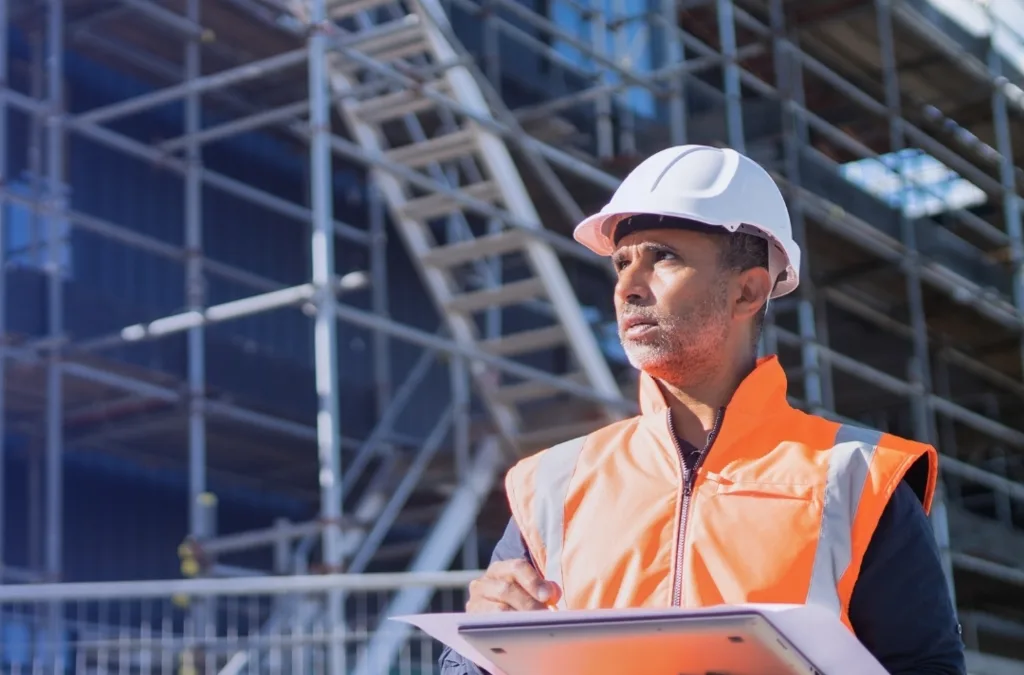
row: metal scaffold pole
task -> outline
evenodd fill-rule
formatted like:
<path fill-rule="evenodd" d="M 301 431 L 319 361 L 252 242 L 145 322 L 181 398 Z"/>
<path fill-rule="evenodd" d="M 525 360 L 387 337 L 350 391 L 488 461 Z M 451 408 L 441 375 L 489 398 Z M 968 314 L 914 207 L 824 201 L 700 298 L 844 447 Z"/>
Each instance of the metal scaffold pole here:
<path fill-rule="evenodd" d="M 372 307 L 375 315 L 385 317 L 389 316 L 388 282 L 388 240 L 386 228 L 386 206 L 376 186 L 371 185 L 366 189 L 369 205 L 369 227 L 371 235 L 370 248 L 370 290 L 372 298 Z M 391 342 L 388 335 L 374 331 L 373 341 L 374 377 L 378 417 L 384 412 L 392 398 L 393 378 L 391 363 Z"/>
<path fill-rule="evenodd" d="M 800 148 L 802 143 L 806 143 L 808 134 L 806 122 L 793 111 L 793 104 L 803 106 L 803 85 L 801 65 L 791 54 L 791 44 L 787 38 L 783 0 L 771 0 L 771 26 L 776 68 L 775 73 L 781 99 L 783 132 L 783 149 L 786 178 L 790 184 L 789 199 L 794 238 L 806 251 L 807 247 L 806 221 L 802 202 L 795 187 L 800 187 Z M 803 255 L 798 293 L 797 315 L 806 404 L 812 408 L 831 407 L 831 397 L 824 394 L 822 370 L 828 367 L 819 356 L 818 346 L 820 338 L 817 334 L 818 323 L 815 319 L 816 307 L 814 303 L 809 256 Z M 768 318 L 766 332 L 771 333 L 774 327 L 774 318 Z M 775 339 L 766 336 L 766 344 Z"/>
<path fill-rule="evenodd" d="M 48 279 L 47 305 L 49 334 L 55 341 L 63 336 L 63 275 L 65 268 L 61 253 L 66 250 L 68 232 L 62 232 L 63 216 L 65 198 L 63 180 L 64 161 L 63 110 L 63 0 L 49 0 L 46 61 L 48 109 L 46 115 L 46 220 L 47 226 L 46 249 L 46 268 Z M 57 581 L 62 574 L 63 533 L 63 401 L 60 346 L 55 344 L 51 349 L 47 365 L 46 460 L 46 547 L 45 562 L 47 577 Z"/>
<path fill-rule="evenodd" d="M 908 379 L 913 389 L 910 396 L 914 417 L 914 434 L 919 441 L 932 444 L 936 443 L 937 427 L 932 397 L 931 366 L 928 331 L 924 306 L 916 225 L 900 204 L 901 237 L 906 256 L 902 268 L 906 278 L 909 311 L 912 333 L 913 355 L 909 368 Z M 906 169 L 901 156 L 907 146 L 902 121 L 900 84 L 893 33 L 892 0 L 875 0 L 877 29 L 881 50 L 886 105 L 889 119 L 890 147 L 891 156 L 896 157 L 895 166 L 890 168 L 898 173 L 902 193 L 906 191 L 910 184 L 905 176 Z M 952 561 L 948 545 L 949 537 L 943 485 L 941 479 L 937 487 L 931 521 L 937 541 L 942 548 L 942 561 L 951 599 L 955 608 L 956 600 Z"/>
<path fill-rule="evenodd" d="M 741 76 L 740 68 L 737 62 L 737 47 L 733 0 L 716 0 L 719 37 L 722 48 L 722 63 L 725 88 L 728 145 L 739 153 L 746 153 L 743 123 Z"/>
<path fill-rule="evenodd" d="M 1024 235 L 1022 231 L 1020 200 L 1016 187 L 1016 169 L 1014 162 L 1012 139 L 1007 99 L 1003 86 L 992 86 L 991 103 L 996 145 L 999 155 L 999 173 L 1002 190 L 1002 207 L 1006 230 L 1009 240 L 1009 258 L 1013 274 L 1013 301 L 1019 312 L 1024 310 Z M 1003 68 L 1002 59 L 995 47 L 995 35 L 998 19 L 994 16 L 992 6 L 987 6 L 991 28 L 988 49 L 988 64 L 991 74 L 1001 81 Z M 1024 337 L 1022 337 L 1021 349 L 1022 369 L 1024 369 Z"/>
<path fill-rule="evenodd" d="M 911 398 L 914 418 L 914 435 L 922 442 L 933 443 L 935 438 L 935 426 L 934 411 L 930 401 L 931 392 L 929 347 L 920 270 L 921 258 L 917 243 L 916 225 L 901 204 L 900 217 L 901 237 L 905 255 L 901 268 L 906 277 L 909 311 L 912 330 L 913 356 L 909 365 L 909 380 L 917 390 Z M 903 152 L 907 147 L 901 119 L 901 95 L 898 70 L 895 53 L 891 0 L 875 0 L 878 36 L 880 42 L 886 105 L 889 124 L 890 156 L 895 158 L 890 170 L 898 174 L 901 193 L 905 193 L 911 184 L 906 175 L 906 168 L 902 160 Z"/>
<path fill-rule="evenodd" d="M 1012 300 L 1018 311 L 1024 312 L 1024 234 L 1022 230 L 1020 199 L 1017 188 L 1017 168 L 1014 163 L 1013 137 L 1011 132 L 1010 115 L 1006 92 L 1003 86 L 1003 59 L 996 47 L 996 33 L 1001 24 L 992 6 L 987 5 L 990 25 L 987 61 L 990 74 L 995 78 L 991 96 L 991 104 L 996 145 L 999 155 L 999 174 L 1002 191 L 1002 211 L 1009 242 L 1009 259 L 1012 275 Z M 1008 495 L 1004 495 L 995 510 L 1002 515 L 1003 522 L 1013 527 L 1013 506 Z M 1022 335 L 1019 350 L 1022 371 L 1024 371 L 1024 335 Z M 946 531 L 944 541 L 940 539 L 940 545 L 945 544 L 944 553 L 949 550 L 949 537 Z M 1003 455 L 1003 464 L 1001 473 L 1006 474 L 1005 455 Z"/>
<path fill-rule="evenodd" d="M 6 360 L 5 348 L 7 339 L 7 279 L 6 268 L 7 254 L 8 202 L 0 193 L 0 585 L 6 582 L 6 520 L 6 464 L 7 458 L 6 445 Z M 0 2 L 0 186 L 9 182 L 8 171 L 8 108 L 6 100 L 6 90 L 9 85 L 8 48 L 8 23 L 9 9 L 8 2 L 4 0 Z"/>
<path fill-rule="evenodd" d="M 205 409 L 205 327 L 201 323 L 189 329 L 187 335 L 188 464 L 189 470 L 189 534 L 198 542 L 213 535 L 213 520 L 212 495 L 207 494 L 207 447 Z M 184 99 L 185 123 L 184 127 L 185 153 L 184 197 L 185 215 L 184 249 L 185 259 L 185 303 L 189 312 L 202 314 L 205 303 L 203 257 L 203 197 L 201 176 L 202 162 L 202 149 L 197 136 L 202 126 L 201 93 L 190 87 Z M 186 40 L 184 52 L 184 76 L 186 84 L 201 78 L 201 47 L 198 36 L 193 35 Z M 191 614 L 196 635 L 202 635 L 213 629 L 212 603 L 203 597 L 192 605 Z M 200 17 L 200 0 L 187 0 L 186 11 L 188 20 L 198 24 Z M 204 667 L 208 670 L 214 667 L 213 654 L 206 653 Z M 196 660 L 200 654 L 191 653 L 193 667 L 200 668 Z"/>
<path fill-rule="evenodd" d="M 186 275 L 185 288 L 186 304 L 190 312 L 202 313 L 205 303 L 205 281 L 203 267 L 203 247 L 202 182 L 200 178 L 202 166 L 202 148 L 196 138 L 201 129 L 201 93 L 190 89 L 185 102 L 185 153 L 187 170 L 185 176 L 185 245 Z M 211 535 L 208 522 L 209 510 L 203 503 L 203 496 L 207 488 L 206 465 L 206 427 L 204 406 L 205 390 L 205 328 L 201 324 L 193 327 L 187 332 L 188 374 L 189 481 L 190 535 L 199 538 Z M 197 37 L 192 37 L 185 45 L 185 78 L 193 82 L 201 76 L 201 46 Z M 199 23 L 200 0 L 188 0 L 187 15 L 190 21 Z"/>
<path fill-rule="evenodd" d="M 676 17 L 676 2 L 672 0 L 658 0 L 659 14 L 654 24 L 658 26 L 656 33 L 660 38 L 661 53 L 662 57 L 659 67 L 674 67 L 685 63 L 686 56 Z M 667 105 L 669 136 L 671 145 L 681 145 L 687 142 L 686 72 L 681 70 L 669 79 L 668 85 L 670 93 Z"/>
<path fill-rule="evenodd" d="M 596 154 L 599 159 L 604 160 L 612 158 L 615 154 L 614 139 L 613 108 L 613 98 L 610 93 L 599 97 L 596 103 L 597 127 Z M 581 0 L 586 3 L 585 9 L 580 9 L 584 19 L 589 23 L 589 30 L 591 38 L 591 48 L 594 54 L 603 55 L 607 52 L 608 17 L 603 10 L 603 2 L 599 0 Z M 599 82 L 604 85 L 610 84 L 609 72 L 605 69 L 601 69 Z"/>
<path fill-rule="evenodd" d="M 65 194 L 63 176 L 65 163 L 63 118 L 64 112 L 64 34 L 64 13 L 63 0 L 48 0 L 46 43 L 47 105 L 46 116 L 46 239 L 47 305 L 49 336 L 55 340 L 61 338 L 64 330 L 63 277 L 71 258 L 64 260 L 62 254 L 67 248 L 70 231 L 64 231 Z M 64 504 L 63 443 L 63 384 L 60 345 L 55 343 L 50 352 L 46 369 L 46 450 L 45 571 L 49 581 L 60 581 L 63 572 Z M 65 666 L 63 650 L 59 648 L 63 628 L 59 603 L 53 603 L 48 610 L 48 650 L 54 672 L 62 672 Z"/>
<path fill-rule="evenodd" d="M 617 154 L 621 156 L 633 156 L 637 153 L 636 138 L 636 123 L 634 107 L 630 101 L 630 94 L 636 90 L 629 88 L 619 88 L 616 97 L 616 113 L 618 132 Z M 632 47 L 628 28 L 639 19 L 627 15 L 626 0 L 611 0 L 611 12 L 614 23 L 612 30 L 612 60 L 617 63 L 632 61 L 630 52 Z M 646 36 L 638 36 L 642 41 L 646 41 Z"/>
<path fill-rule="evenodd" d="M 316 312 L 314 330 L 315 379 L 318 399 L 317 440 L 320 470 L 321 516 L 325 524 L 323 535 L 323 557 L 325 566 L 331 573 L 339 572 L 344 564 L 343 534 L 341 526 L 342 506 L 342 481 L 336 308 L 335 283 L 335 249 L 334 245 L 330 97 L 327 66 L 327 32 L 329 24 L 326 12 L 326 0 L 308 0 L 311 28 L 307 44 L 310 111 L 310 160 L 312 224 L 311 241 L 312 280 L 314 288 Z M 327 625 L 331 637 L 329 647 L 329 672 L 333 675 L 346 673 L 346 656 L 343 635 L 345 631 L 343 597 L 339 591 L 328 594 Z"/>

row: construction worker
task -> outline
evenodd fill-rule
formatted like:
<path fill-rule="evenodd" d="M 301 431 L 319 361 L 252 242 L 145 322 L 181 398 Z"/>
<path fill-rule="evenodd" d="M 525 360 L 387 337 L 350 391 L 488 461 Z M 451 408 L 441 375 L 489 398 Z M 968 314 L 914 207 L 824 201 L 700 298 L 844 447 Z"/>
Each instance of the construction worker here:
<path fill-rule="evenodd" d="M 522 611 L 554 606 L 563 609 L 685 607 L 743 603 L 813 603 L 833 611 L 892 675 L 964 674 L 963 644 L 928 516 L 937 480 L 937 456 L 933 447 L 875 431 L 836 423 L 789 407 L 785 374 L 775 355 L 758 360 L 756 346 L 768 302 L 793 291 L 799 284 L 800 250 L 793 238 L 788 209 L 774 181 L 759 165 L 733 150 L 690 145 L 666 149 L 647 159 L 628 175 L 605 208 L 576 227 L 575 239 L 599 255 L 610 256 L 618 276 L 614 296 L 621 342 L 632 364 L 640 371 L 641 414 L 524 459 L 508 472 L 505 484 L 513 516 L 484 576 L 471 584 L 467 612 Z M 480 671 L 449 649 L 440 658 L 444 675 L 476 675 Z"/>

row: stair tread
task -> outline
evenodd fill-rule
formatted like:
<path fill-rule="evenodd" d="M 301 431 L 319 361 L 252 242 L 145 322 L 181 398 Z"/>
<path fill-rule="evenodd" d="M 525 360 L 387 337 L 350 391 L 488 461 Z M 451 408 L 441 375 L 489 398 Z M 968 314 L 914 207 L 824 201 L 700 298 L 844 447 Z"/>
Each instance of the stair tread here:
<path fill-rule="evenodd" d="M 567 337 L 565 329 L 559 324 L 552 326 L 513 333 L 483 341 L 479 345 L 482 350 L 494 355 L 505 356 L 530 352 L 566 344 Z"/>
<path fill-rule="evenodd" d="M 432 266 L 452 266 L 475 260 L 480 260 L 490 256 L 512 252 L 522 247 L 528 237 L 527 233 L 521 230 L 506 230 L 498 233 L 435 248 L 421 257 L 423 263 Z"/>
<path fill-rule="evenodd" d="M 369 11 L 395 2 L 395 0 L 327 0 L 326 6 L 327 12 L 331 19 L 338 21 L 357 14 L 364 11 Z"/>
<path fill-rule="evenodd" d="M 463 206 L 448 194 L 439 192 L 410 200 L 402 206 L 402 213 L 408 217 L 420 222 L 425 222 L 442 216 L 446 216 L 461 210 Z M 493 205 L 502 198 L 501 186 L 493 181 L 483 181 L 475 184 L 457 188 L 464 196 L 489 203 Z"/>
<path fill-rule="evenodd" d="M 536 380 L 529 380 L 518 383 L 503 386 L 494 391 L 492 395 L 493 399 L 501 403 L 510 404 L 519 404 L 530 401 L 548 398 L 565 393 L 565 390 L 547 382 Z M 586 381 L 585 373 L 576 372 L 571 374 L 562 376 L 558 379 L 583 385 Z"/>
<path fill-rule="evenodd" d="M 392 92 L 366 99 L 353 106 L 354 112 L 363 120 L 370 123 L 379 123 L 399 118 L 406 114 L 422 112 L 438 107 L 435 102 L 423 95 L 420 91 L 412 89 L 404 89 Z M 438 91 L 444 92 L 447 87 L 446 80 L 440 79 L 427 85 Z"/>
<path fill-rule="evenodd" d="M 381 63 L 390 63 L 400 59 L 427 53 L 429 49 L 429 44 L 417 14 L 407 14 L 406 16 L 377 25 L 354 37 L 350 49 Z M 349 74 L 367 67 L 362 63 L 337 52 L 332 52 L 331 66 Z"/>
<path fill-rule="evenodd" d="M 492 288 L 456 295 L 446 305 L 448 310 L 460 314 L 476 312 L 493 307 L 498 307 L 521 303 L 542 296 L 545 289 L 542 281 L 537 277 L 532 277 L 524 280 L 508 283 Z"/>
<path fill-rule="evenodd" d="M 414 143 L 385 151 L 388 158 L 393 161 L 411 168 L 420 168 L 429 164 L 454 159 L 471 154 L 476 147 L 474 131 L 467 129 L 461 129 L 458 131 L 442 135 L 418 143 Z"/>

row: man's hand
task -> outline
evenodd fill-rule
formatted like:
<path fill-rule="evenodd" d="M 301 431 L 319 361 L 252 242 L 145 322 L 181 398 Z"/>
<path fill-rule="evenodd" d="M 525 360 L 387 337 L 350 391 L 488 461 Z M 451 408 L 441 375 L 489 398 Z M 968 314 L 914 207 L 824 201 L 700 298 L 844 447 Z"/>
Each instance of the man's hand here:
<path fill-rule="evenodd" d="M 525 559 L 497 561 L 488 568 L 483 577 L 473 581 L 469 587 L 470 596 L 465 609 L 470 613 L 480 613 L 502 611 L 524 611 L 545 609 L 548 603 L 557 599 L 561 592 L 556 584 L 544 580 L 533 566 Z"/>

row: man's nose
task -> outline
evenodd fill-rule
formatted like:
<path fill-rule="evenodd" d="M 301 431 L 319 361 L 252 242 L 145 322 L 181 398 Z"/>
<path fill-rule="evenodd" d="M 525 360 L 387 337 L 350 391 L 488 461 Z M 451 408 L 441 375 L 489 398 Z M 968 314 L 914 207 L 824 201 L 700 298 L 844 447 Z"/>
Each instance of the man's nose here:
<path fill-rule="evenodd" d="M 616 298 L 620 304 L 635 305 L 645 305 L 650 303 L 652 296 L 646 273 L 640 265 L 633 264 L 628 266 L 620 272 L 615 290 Z"/>

